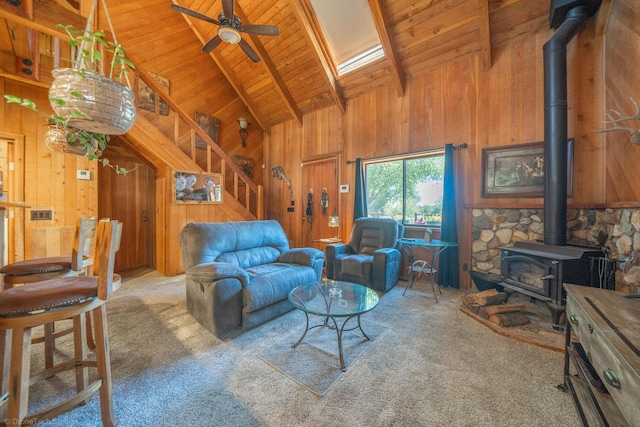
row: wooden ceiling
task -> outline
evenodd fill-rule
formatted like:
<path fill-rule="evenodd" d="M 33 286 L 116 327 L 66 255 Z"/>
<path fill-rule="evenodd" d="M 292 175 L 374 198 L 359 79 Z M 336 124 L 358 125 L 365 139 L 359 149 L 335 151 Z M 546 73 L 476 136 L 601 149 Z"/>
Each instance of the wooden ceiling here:
<path fill-rule="evenodd" d="M 202 44 L 216 34 L 217 26 L 179 13 L 171 8 L 171 0 L 107 0 L 108 11 L 118 39 L 127 49 L 128 54 L 138 67 L 166 77 L 171 81 L 171 95 L 187 111 L 201 109 L 204 101 L 211 113 L 225 120 L 245 111 L 252 115 L 252 122 L 267 132 L 274 125 L 290 119 L 301 123 L 305 113 L 329 106 L 345 109 L 349 99 L 384 85 L 393 85 L 398 95 L 404 96 L 406 78 L 470 55 L 478 55 L 485 70 L 491 67 L 493 54 L 513 38 L 548 27 L 549 0 L 368 0 L 385 52 L 385 57 L 346 75 L 338 77 L 308 0 L 236 0 L 236 15 L 245 23 L 276 25 L 281 33 L 275 37 L 242 35 L 262 59 L 254 64 L 237 45 L 222 44 L 209 54 L 201 51 Z M 13 6 L 5 0 L 0 1 L 0 75 L 33 82 L 34 77 L 21 73 L 20 59 L 38 57 L 34 50 L 45 51 L 50 39 L 38 37 L 39 32 L 60 36 L 54 25 L 59 22 L 83 28 L 92 0 L 23 0 L 20 6 Z M 222 7 L 220 0 L 172 0 L 177 4 L 217 19 Z M 49 83 L 48 68 L 53 67 L 52 59 L 41 55 L 40 84 L 45 86 Z M 38 47 L 34 39 L 42 41 Z"/>

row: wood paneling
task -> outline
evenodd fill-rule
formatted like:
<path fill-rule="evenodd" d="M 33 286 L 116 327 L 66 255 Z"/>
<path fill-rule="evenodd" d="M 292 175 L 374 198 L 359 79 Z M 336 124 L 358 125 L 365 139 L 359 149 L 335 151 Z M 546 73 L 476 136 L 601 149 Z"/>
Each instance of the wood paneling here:
<path fill-rule="evenodd" d="M 97 164 L 82 157 L 52 153 L 43 141 L 47 128 L 41 115 L 16 105 L 3 105 L 1 121 L 4 131 L 24 136 L 24 150 L 25 178 L 23 185 L 24 191 L 24 200 L 30 208 L 25 209 L 25 259 L 44 255 L 49 256 L 65 255 L 71 252 L 73 240 L 60 237 L 60 231 L 68 228 L 73 229 L 79 216 L 89 217 L 97 216 Z M 0 78 L 0 87 L 6 93 L 34 100 L 41 110 L 50 111 L 47 90 L 6 80 Z M 52 209 L 53 217 L 52 221 L 31 221 L 30 219 L 30 209 Z M 90 170 L 92 180 L 78 180 L 76 176 L 77 170 Z"/>
<path fill-rule="evenodd" d="M 640 103 L 640 80 L 637 76 L 637 69 L 640 62 L 640 11 L 636 0 L 615 0 L 611 6 L 611 14 L 606 32 L 604 47 L 605 103 L 607 110 L 614 109 L 629 115 L 633 111 L 630 96 Z M 606 172 L 604 188 L 604 201 L 608 203 L 621 201 L 640 200 L 640 179 L 636 171 L 640 155 L 640 146 L 631 144 L 628 138 L 628 131 L 601 133 L 604 141 L 604 153 L 606 160 Z M 624 123 L 639 129 L 638 121 Z M 601 122 L 597 121 L 597 125 L 601 127 Z M 607 120 L 603 115 L 600 120 Z"/>

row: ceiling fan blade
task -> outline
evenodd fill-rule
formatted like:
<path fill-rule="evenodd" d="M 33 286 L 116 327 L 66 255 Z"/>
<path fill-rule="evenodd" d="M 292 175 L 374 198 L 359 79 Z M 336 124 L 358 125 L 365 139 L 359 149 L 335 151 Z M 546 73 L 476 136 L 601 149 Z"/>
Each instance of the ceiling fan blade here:
<path fill-rule="evenodd" d="M 253 62 L 259 62 L 260 60 L 259 56 L 257 54 L 249 44 L 243 39 L 241 39 L 239 43 L 238 43 L 247 55 L 251 58 Z"/>
<path fill-rule="evenodd" d="M 202 47 L 203 52 L 209 53 L 219 45 L 222 41 L 222 40 L 219 35 L 217 35 L 213 37 Z"/>
<path fill-rule="evenodd" d="M 234 8 L 234 0 L 222 0 L 223 12 L 225 17 L 231 22 L 233 21 L 235 11 Z"/>
<path fill-rule="evenodd" d="M 171 8 L 181 13 L 209 22 L 217 25 L 221 25 L 220 22 L 214 19 L 200 13 L 172 3 Z"/>
<path fill-rule="evenodd" d="M 242 25 L 242 29 L 240 31 L 245 33 L 258 35 L 269 36 L 276 36 L 280 35 L 278 27 L 274 26 L 266 25 L 254 25 L 248 24 L 246 25 Z"/>

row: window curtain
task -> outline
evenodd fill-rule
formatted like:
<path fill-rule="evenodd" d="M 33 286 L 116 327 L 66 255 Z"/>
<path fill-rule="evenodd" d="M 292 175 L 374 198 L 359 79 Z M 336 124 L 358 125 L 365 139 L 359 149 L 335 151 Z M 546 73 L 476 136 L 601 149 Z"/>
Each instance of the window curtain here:
<path fill-rule="evenodd" d="M 444 179 L 443 186 L 443 202 L 441 228 L 441 239 L 442 241 L 458 243 L 457 232 L 454 172 L 454 163 L 453 158 L 454 148 L 452 144 L 446 144 L 445 149 Z M 459 288 L 458 250 L 455 247 L 444 250 L 440 256 L 438 280 L 439 285 Z"/>
<path fill-rule="evenodd" d="M 367 207 L 366 188 L 364 178 L 363 162 L 361 158 L 357 158 L 356 161 L 355 193 L 354 212 L 354 221 L 359 218 L 363 217 L 367 217 Z"/>

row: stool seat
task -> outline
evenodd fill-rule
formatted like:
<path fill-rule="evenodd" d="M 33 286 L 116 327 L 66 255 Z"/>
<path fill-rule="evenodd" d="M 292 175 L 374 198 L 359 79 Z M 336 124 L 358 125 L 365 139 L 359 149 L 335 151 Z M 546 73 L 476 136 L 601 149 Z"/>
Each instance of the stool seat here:
<path fill-rule="evenodd" d="M 63 281 L 55 279 L 32 283 L 28 286 L 12 288 L 4 291 L 0 300 L 0 317 L 11 317 L 29 315 L 44 311 L 50 311 L 85 302 L 97 297 L 97 282 L 95 276 L 72 276 Z M 114 289 L 120 281 L 120 276 L 113 274 Z"/>
<path fill-rule="evenodd" d="M 22 276 L 43 273 L 49 273 L 72 269 L 72 260 L 70 256 L 63 256 L 59 257 L 51 257 L 25 260 L 16 262 L 3 266 L 0 270 L 0 274 L 15 276 Z"/>

